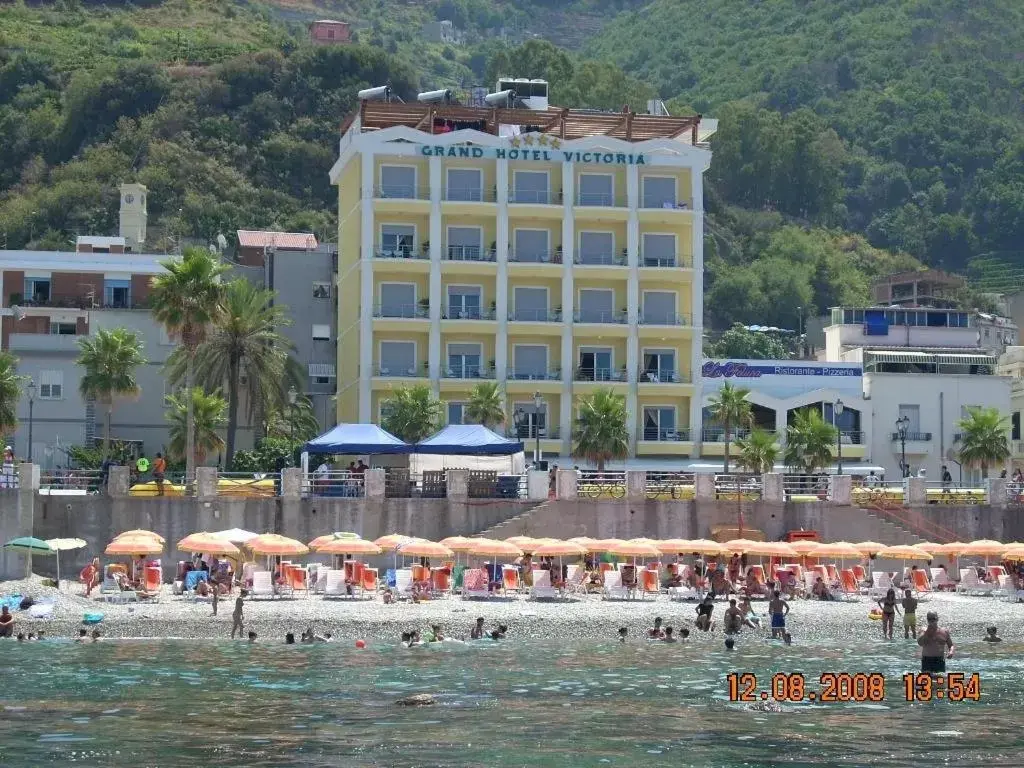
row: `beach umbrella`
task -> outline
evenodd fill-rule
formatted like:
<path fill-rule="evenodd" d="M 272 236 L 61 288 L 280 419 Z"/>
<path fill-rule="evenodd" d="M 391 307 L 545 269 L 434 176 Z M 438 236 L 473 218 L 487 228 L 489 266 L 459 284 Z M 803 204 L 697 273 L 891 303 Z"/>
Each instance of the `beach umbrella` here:
<path fill-rule="evenodd" d="M 407 542 L 398 547 L 397 551 L 404 556 L 444 558 L 453 556 L 453 551 L 446 546 L 438 542 L 434 542 L 426 540 L 416 540 Z"/>
<path fill-rule="evenodd" d="M 885 549 L 887 545 L 878 542 L 870 541 L 864 541 L 858 542 L 854 545 L 863 555 L 876 555 L 880 550 Z"/>
<path fill-rule="evenodd" d="M 609 539 L 600 539 L 595 541 L 591 546 L 591 551 L 596 552 L 610 552 L 612 548 L 624 544 L 626 541 L 619 539 L 611 538 Z"/>
<path fill-rule="evenodd" d="M 472 545 L 468 553 L 475 556 L 486 557 L 505 558 L 514 559 L 523 556 L 524 552 L 516 545 L 506 541 L 484 538 L 471 539 Z"/>
<path fill-rule="evenodd" d="M 1018 546 L 1010 547 L 1002 552 L 1001 559 L 1009 561 L 1024 561 L 1024 545 Z"/>
<path fill-rule="evenodd" d="M 739 538 L 728 541 L 721 545 L 722 550 L 731 553 L 736 553 L 740 554 L 749 553 L 751 549 L 757 546 L 758 542 L 743 538 Z"/>
<path fill-rule="evenodd" d="M 373 542 L 360 539 L 335 539 L 326 542 L 316 547 L 310 547 L 317 552 L 323 554 L 340 555 L 349 554 L 372 555 L 381 555 L 382 549 Z"/>
<path fill-rule="evenodd" d="M 259 535 L 257 533 L 238 528 L 233 528 L 218 532 L 216 532 L 216 535 L 237 545 L 242 545 Z"/>
<path fill-rule="evenodd" d="M 506 539 L 506 541 L 520 548 L 525 553 L 531 553 L 537 548 L 547 543 L 551 543 L 546 539 L 536 538 L 525 536 L 514 536 Z"/>
<path fill-rule="evenodd" d="M 929 552 L 915 546 L 905 545 L 899 545 L 882 548 L 877 554 L 878 557 L 888 559 L 911 560 L 921 560 L 925 561 L 933 559 L 933 555 Z"/>
<path fill-rule="evenodd" d="M 994 540 L 984 539 L 971 541 L 967 544 L 962 546 L 960 550 L 961 555 L 989 556 L 998 556 L 1007 548 L 1006 544 Z"/>
<path fill-rule="evenodd" d="M 31 576 L 32 570 L 32 555 L 51 555 L 57 552 L 46 541 L 32 537 L 19 537 L 7 542 L 3 547 L 9 551 L 20 552 L 28 555 L 27 562 L 27 576 Z"/>
<path fill-rule="evenodd" d="M 799 555 L 790 545 L 784 542 L 754 542 L 754 545 L 747 552 L 748 555 L 753 555 L 761 557 L 795 557 Z"/>
<path fill-rule="evenodd" d="M 685 539 L 667 539 L 658 542 L 657 547 L 662 554 L 680 554 L 694 551 L 690 547 L 692 541 Z"/>
<path fill-rule="evenodd" d="M 848 557 L 853 558 L 860 558 L 862 554 L 861 550 L 854 544 L 849 542 L 841 541 L 821 545 L 815 553 L 818 557 L 825 556 L 837 557 L 844 559 Z"/>
<path fill-rule="evenodd" d="M 811 540 L 797 540 L 799 541 L 789 542 L 790 546 L 798 555 L 805 556 L 814 556 L 816 551 L 821 545 L 819 542 Z"/>
<path fill-rule="evenodd" d="M 658 548 L 649 544 L 638 542 L 625 541 L 617 544 L 606 550 L 610 553 L 618 556 L 631 557 L 635 560 L 637 558 L 656 558 L 660 556 Z"/>
<path fill-rule="evenodd" d="M 696 552 L 703 555 L 718 555 L 722 553 L 723 549 L 720 543 L 705 539 L 690 540 L 688 552 Z"/>
<path fill-rule="evenodd" d="M 397 550 L 400 545 L 410 541 L 415 540 L 415 537 L 394 533 L 376 538 L 373 542 L 386 551 L 390 551 Z"/>
<path fill-rule="evenodd" d="M 60 551 L 69 551 L 83 548 L 88 545 L 85 540 L 78 538 L 53 538 L 45 541 L 56 552 L 57 570 L 57 579 L 58 591 L 60 588 Z"/>
<path fill-rule="evenodd" d="M 331 541 L 340 540 L 361 540 L 361 536 L 355 533 L 349 532 L 334 532 L 317 537 L 307 544 L 312 551 L 318 548 L 318 547 Z"/>
<path fill-rule="evenodd" d="M 533 554 L 538 557 L 562 557 L 566 556 L 575 557 L 584 557 L 587 553 L 587 549 L 581 545 L 571 542 L 567 542 L 552 543 L 546 544 L 536 549 Z"/>
<path fill-rule="evenodd" d="M 590 551 L 589 547 L 597 540 L 589 537 L 583 536 L 579 536 L 568 539 L 569 542 L 577 544 L 586 548 Z"/>
<path fill-rule="evenodd" d="M 653 539 L 641 537 L 638 537 L 627 540 L 632 543 L 640 543 L 648 545 L 654 547 L 656 550 L 659 546 L 660 542 L 661 541 Z"/>
<path fill-rule="evenodd" d="M 121 535 L 113 540 L 104 551 L 105 555 L 120 556 L 153 555 L 162 553 L 164 548 L 162 543 L 156 538 L 146 535 Z"/>
<path fill-rule="evenodd" d="M 152 531 L 141 529 L 135 529 L 120 533 L 115 538 L 115 540 L 125 537 L 145 536 L 154 538 L 162 545 L 166 544 L 166 540 L 160 535 Z"/>
<path fill-rule="evenodd" d="M 303 555 L 309 553 L 309 548 L 300 541 L 277 534 L 266 533 L 256 536 L 245 544 L 254 554 L 270 556 L 286 556 Z"/>
<path fill-rule="evenodd" d="M 461 536 L 450 536 L 441 540 L 440 543 L 446 546 L 454 552 L 467 552 L 471 549 L 473 540 L 469 538 Z"/>
<path fill-rule="evenodd" d="M 240 555 L 240 550 L 236 545 L 214 533 L 200 532 L 188 535 L 177 543 L 176 547 L 177 551 L 192 553 L 207 553 L 213 555 Z"/>

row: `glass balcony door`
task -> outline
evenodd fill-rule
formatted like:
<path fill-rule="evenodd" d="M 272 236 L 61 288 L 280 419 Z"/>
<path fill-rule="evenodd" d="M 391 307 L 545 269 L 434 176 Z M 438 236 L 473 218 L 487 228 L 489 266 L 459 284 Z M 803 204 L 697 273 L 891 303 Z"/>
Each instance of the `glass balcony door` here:
<path fill-rule="evenodd" d="M 676 438 L 676 418 L 675 409 L 670 407 L 643 407 L 643 439 L 655 441 L 664 440 L 672 440 Z"/>

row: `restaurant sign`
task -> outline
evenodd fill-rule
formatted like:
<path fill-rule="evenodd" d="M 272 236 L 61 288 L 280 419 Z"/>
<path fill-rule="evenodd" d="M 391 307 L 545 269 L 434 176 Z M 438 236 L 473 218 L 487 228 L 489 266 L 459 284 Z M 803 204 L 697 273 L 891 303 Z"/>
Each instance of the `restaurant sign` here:
<path fill-rule="evenodd" d="M 760 378 L 764 376 L 817 376 L 840 377 L 862 377 L 862 370 L 859 366 L 805 363 L 783 364 L 773 361 L 766 361 L 762 364 L 734 361 L 716 361 L 710 360 L 705 362 L 702 368 L 702 375 L 706 378 Z"/>
<path fill-rule="evenodd" d="M 442 157 L 466 159 L 489 159 L 521 161 L 576 163 L 606 165 L 646 165 L 647 161 L 644 153 L 630 153 L 599 151 L 570 151 L 562 149 L 559 138 L 549 138 L 547 134 L 525 134 L 510 139 L 508 147 L 484 147 L 472 145 L 420 145 L 420 154 L 427 157 Z"/>

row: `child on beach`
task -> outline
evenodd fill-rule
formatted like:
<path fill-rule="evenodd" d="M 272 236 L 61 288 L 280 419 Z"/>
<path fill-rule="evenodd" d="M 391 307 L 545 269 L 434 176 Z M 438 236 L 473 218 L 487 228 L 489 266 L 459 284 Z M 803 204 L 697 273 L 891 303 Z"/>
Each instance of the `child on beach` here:
<path fill-rule="evenodd" d="M 475 626 L 471 630 L 470 639 L 481 639 L 484 635 L 484 617 L 477 617 Z"/>
<path fill-rule="evenodd" d="M 242 637 L 243 627 L 243 615 L 244 599 L 248 594 L 247 590 L 242 589 L 239 596 L 236 600 L 233 615 L 233 621 L 231 633 L 231 639 L 234 639 L 236 630 L 240 638 Z"/>
<path fill-rule="evenodd" d="M 212 615 L 216 617 L 218 613 L 219 595 L 220 593 L 218 584 L 214 584 L 212 588 Z"/>

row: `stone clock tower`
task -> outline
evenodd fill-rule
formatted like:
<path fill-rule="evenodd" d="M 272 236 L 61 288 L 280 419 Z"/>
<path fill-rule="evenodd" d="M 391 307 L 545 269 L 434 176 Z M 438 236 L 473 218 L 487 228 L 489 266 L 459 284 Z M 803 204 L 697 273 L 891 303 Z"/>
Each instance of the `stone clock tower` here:
<path fill-rule="evenodd" d="M 147 221 L 147 189 L 144 185 L 135 183 L 125 183 L 120 186 L 120 235 L 126 239 L 126 245 L 134 251 L 138 251 L 146 239 Z"/>

